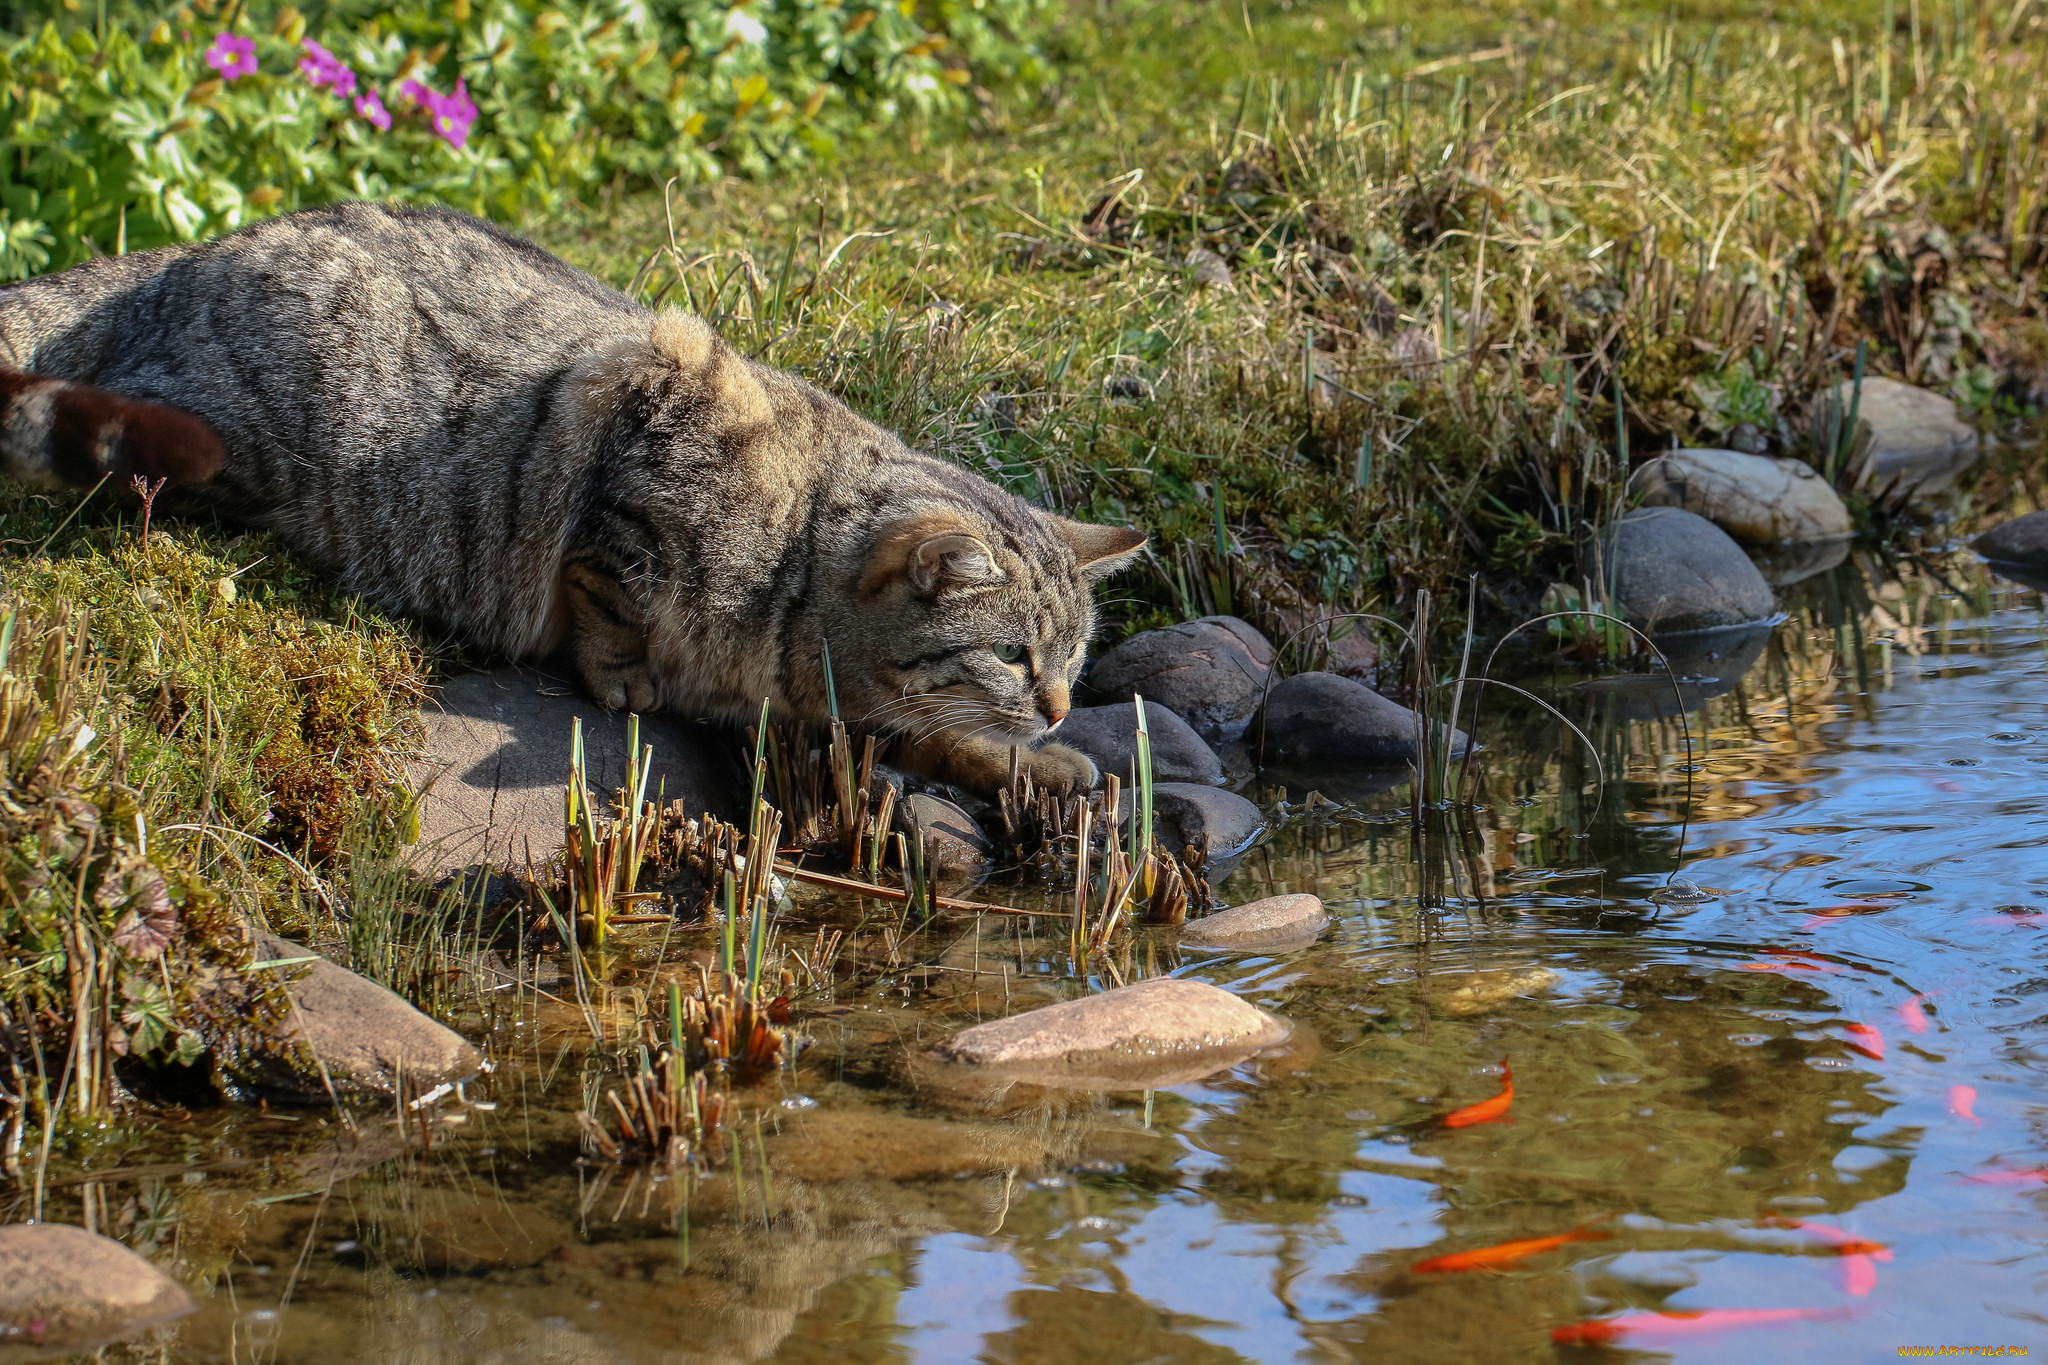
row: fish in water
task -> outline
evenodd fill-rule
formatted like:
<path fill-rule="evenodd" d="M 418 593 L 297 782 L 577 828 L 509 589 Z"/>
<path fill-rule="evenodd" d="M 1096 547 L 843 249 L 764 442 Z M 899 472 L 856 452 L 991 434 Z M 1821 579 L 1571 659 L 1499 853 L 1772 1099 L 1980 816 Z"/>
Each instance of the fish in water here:
<path fill-rule="evenodd" d="M 1502 1062 L 1502 1087 L 1500 1092 L 1492 1098 L 1459 1109 L 1444 1117 L 1443 1125 L 1448 1128 L 1457 1128 L 1504 1120 L 1514 1095 L 1512 1073 L 1505 1058 Z"/>
<path fill-rule="evenodd" d="M 1704 1336 L 1728 1330 L 1803 1321 L 1822 1321 L 1846 1316 L 1844 1309 L 1785 1308 L 1781 1309 L 1735 1309 L 1634 1313 L 1571 1324 L 1552 1329 L 1551 1339 L 1565 1345 L 1604 1345 L 1630 1341 Z"/>
<path fill-rule="evenodd" d="M 1826 1224 L 1786 1219 L 1780 1225 L 1812 1233 L 1828 1242 L 1830 1251 L 1842 1258 L 1841 1268 L 1842 1288 L 1850 1295 L 1860 1297 L 1868 1295 L 1875 1287 L 1877 1278 L 1876 1262 L 1890 1262 L 1893 1258 L 1891 1250 L 1883 1244 L 1856 1237 L 1845 1230 Z"/>
<path fill-rule="evenodd" d="M 1885 1042 L 1881 1031 L 1873 1026 L 1860 1023 L 1844 1024 L 1844 1029 L 1850 1036 L 1847 1046 L 1856 1051 L 1875 1060 L 1883 1061 L 1885 1054 Z"/>
<path fill-rule="evenodd" d="M 1999 1170 L 1978 1173 L 1965 1177 L 1973 1182 L 1998 1185 L 2039 1185 L 2048 1186 L 2048 1168 L 2034 1168 L 2033 1169 Z"/>
<path fill-rule="evenodd" d="M 1920 1002 L 1926 998 L 1923 994 L 1916 994 L 1898 1006 L 1896 1012 L 1902 1025 L 1909 1031 L 1915 1034 L 1925 1034 L 1929 1028 L 1929 1020 Z"/>
<path fill-rule="evenodd" d="M 1976 1088 L 1966 1085 L 1959 1084 L 1950 1086 L 1947 1092 L 1948 1112 L 1969 1121 L 1974 1126 L 1982 1128 L 1982 1120 L 1975 1115 L 1973 1106 L 1977 1097 Z"/>
<path fill-rule="evenodd" d="M 1570 1243 L 1609 1239 L 1613 1234 L 1586 1224 L 1567 1232 L 1546 1237 L 1510 1241 L 1478 1249 L 1431 1258 L 1411 1267 L 1414 1273 L 1438 1273 L 1477 1270 L 1500 1270 L 1533 1256 Z"/>

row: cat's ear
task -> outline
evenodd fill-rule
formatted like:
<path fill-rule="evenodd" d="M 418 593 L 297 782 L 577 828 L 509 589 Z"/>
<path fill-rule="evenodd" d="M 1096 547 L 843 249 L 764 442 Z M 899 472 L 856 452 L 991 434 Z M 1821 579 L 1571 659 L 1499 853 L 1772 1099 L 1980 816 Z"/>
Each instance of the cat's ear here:
<path fill-rule="evenodd" d="M 862 577 L 862 593 L 871 596 L 898 579 L 906 580 L 917 593 L 930 596 L 948 587 L 978 586 L 1002 581 L 1007 577 L 986 542 L 963 519 L 947 514 L 908 517 L 886 528 L 879 537 Z"/>
<path fill-rule="evenodd" d="M 1060 518 L 1052 519 L 1054 532 L 1075 554 L 1078 567 L 1084 579 L 1093 582 L 1127 566 L 1145 546 L 1147 538 L 1144 533 L 1133 529 L 1082 523 Z"/>

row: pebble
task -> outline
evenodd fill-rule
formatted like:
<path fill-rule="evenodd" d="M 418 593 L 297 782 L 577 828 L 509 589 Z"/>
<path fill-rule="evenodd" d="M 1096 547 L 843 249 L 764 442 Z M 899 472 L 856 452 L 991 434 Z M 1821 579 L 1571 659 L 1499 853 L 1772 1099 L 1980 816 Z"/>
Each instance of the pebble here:
<path fill-rule="evenodd" d="M 1800 460 L 1770 457 L 1720 449 L 1678 449 L 1655 457 L 1639 471 L 1637 481 L 1643 505 L 1674 506 L 1703 516 L 1740 541 L 1762 545 L 1791 544 L 1845 540 L 1854 533 L 1849 514 L 1840 496 L 1812 466 Z"/>
<path fill-rule="evenodd" d="M 1256 753 L 1263 746 L 1263 762 L 1303 765 L 1352 761 L 1395 763 L 1413 759 L 1416 749 L 1416 713 L 1383 697 L 1357 681 L 1331 673 L 1309 671 L 1283 680 L 1273 687 L 1248 736 Z M 1467 738 L 1459 731 L 1452 738 L 1455 751 L 1462 754 Z"/>
<path fill-rule="evenodd" d="M 194 1312 L 197 1306 L 184 1287 L 121 1243 L 77 1227 L 52 1223 L 25 1223 L 0 1226 L 0 1337 L 12 1351 L 26 1346 L 42 1352 L 83 1353 Z"/>
<path fill-rule="evenodd" d="M 1621 614 L 1629 623 L 1651 634 L 1692 632 L 1752 623 L 1771 616 L 1777 607 L 1771 588 L 1755 565 L 1729 535 L 1698 514 L 1676 508 L 1654 506 L 1627 513 L 1607 539 L 1608 548 L 1615 561 L 1615 587 Z"/>
<path fill-rule="evenodd" d="M 1297 893 L 1270 897 L 1232 908 L 1186 924 L 1179 938 L 1182 946 L 1240 951 L 1284 951 L 1312 944 L 1329 922 L 1322 901 L 1313 894 Z"/>
<path fill-rule="evenodd" d="M 1856 407 L 1858 433 L 1856 455 L 1863 463 L 1858 485 L 1878 491 L 1897 484 L 1922 494 L 1938 491 L 1975 460 L 1979 446 L 1978 433 L 1957 414 L 1953 401 L 1941 395 L 1888 378 L 1865 376 L 1858 399 L 1852 381 L 1842 381 L 1824 394 L 1845 416 L 1852 404 Z"/>
<path fill-rule="evenodd" d="M 1126 702 L 1143 695 L 1149 710 L 1160 706 L 1173 712 L 1209 743 L 1226 743 L 1241 735 L 1258 705 L 1274 658 L 1270 645 L 1256 629 L 1235 617 L 1213 616 L 1135 635 L 1094 661 L 1086 681 L 1091 694 L 1110 702 Z"/>
<path fill-rule="evenodd" d="M 1977 553 L 1996 564 L 2048 569 L 2048 510 L 2033 512 L 2003 523 L 1980 535 L 1972 545 Z"/>

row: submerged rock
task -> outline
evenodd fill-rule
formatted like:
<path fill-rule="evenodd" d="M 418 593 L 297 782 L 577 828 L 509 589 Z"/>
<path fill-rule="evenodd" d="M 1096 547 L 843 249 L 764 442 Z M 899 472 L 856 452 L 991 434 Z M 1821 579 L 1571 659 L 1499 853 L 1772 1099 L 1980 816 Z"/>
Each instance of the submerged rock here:
<path fill-rule="evenodd" d="M 1187 923 L 1179 938 L 1184 947 L 1267 952 L 1284 951 L 1312 944 L 1329 922 L 1320 898 L 1312 894 L 1296 893 L 1265 898 Z"/>
<path fill-rule="evenodd" d="M 903 799 L 896 809 L 905 831 L 921 830 L 925 836 L 928 864 L 949 888 L 979 880 L 991 867 L 991 843 L 973 817 L 953 802 L 928 793 L 915 793 Z"/>
<path fill-rule="evenodd" d="M 1214 616 L 1135 635 L 1098 659 L 1088 674 L 1088 688 L 1096 695 L 1113 702 L 1130 702 L 1135 695 L 1144 697 L 1149 711 L 1158 706 L 1171 711 L 1211 744 L 1227 742 L 1240 736 L 1257 706 L 1274 658 L 1270 645 L 1256 629 L 1234 617 Z"/>
<path fill-rule="evenodd" d="M 1051 738 L 1090 757 L 1105 774 L 1117 774 L 1128 788 L 1135 754 L 1136 708 L 1128 703 L 1080 708 L 1072 711 Z M 1222 764 L 1214 751 L 1172 710 L 1152 705 L 1147 698 L 1147 718 L 1155 782 L 1189 782 L 1213 785 L 1223 782 Z"/>
<path fill-rule="evenodd" d="M 1640 472 L 1641 501 L 1646 505 L 1678 507 L 1706 518 L 1738 540 L 1760 545 L 1793 544 L 1847 539 L 1854 533 L 1849 514 L 1839 495 L 1810 465 L 1798 460 L 1768 457 L 1720 449 L 1678 449 L 1655 457 Z"/>
<path fill-rule="evenodd" d="M 1438 997 L 1437 1006 L 1445 1014 L 1452 1017 L 1464 1017 L 1487 1012 L 1513 999 L 1535 995 L 1553 988 L 1560 979 L 1556 973 L 1542 968 L 1484 970 L 1464 977 L 1459 985 Z"/>
<path fill-rule="evenodd" d="M 1863 466 L 1858 483 L 1878 491 L 1894 485 L 1921 493 L 1937 491 L 1977 458 L 1979 434 L 1959 417 L 1950 398 L 1891 379 L 1866 375 L 1858 400 L 1852 381 L 1842 381 L 1826 392 L 1822 401 L 1834 403 L 1845 416 L 1853 403 L 1857 412 L 1857 451 Z"/>
<path fill-rule="evenodd" d="M 2048 569 L 2048 509 L 2012 519 L 1980 535 L 1972 545 L 1977 553 L 1996 564 L 2019 566 L 2025 568 Z"/>
<path fill-rule="evenodd" d="M 23 1348 L 54 1353 L 88 1352 L 196 1311 L 196 1303 L 181 1285 L 121 1243 L 74 1226 L 40 1223 L 0 1225 L 0 1351 Z"/>
<path fill-rule="evenodd" d="M 1222 788 L 1186 783 L 1155 783 L 1153 793 L 1154 837 L 1176 854 L 1184 846 L 1205 848 L 1212 862 L 1232 858 L 1248 846 L 1265 825 L 1260 809 L 1246 798 Z M 1125 802 L 1126 816 L 1132 804 Z"/>
<path fill-rule="evenodd" d="M 536 864 L 559 850 L 564 838 L 563 789 L 570 771 L 572 721 L 582 719 L 588 780 L 593 797 L 605 803 L 626 780 L 626 715 L 607 713 L 571 686 L 528 668 L 507 668 L 453 678 L 422 710 L 425 738 L 422 757 L 410 765 L 412 781 L 420 790 L 420 862 L 440 871 L 490 861 L 523 866 L 529 851 Z M 668 717 L 642 717 L 641 741 L 655 749 L 647 799 L 683 800 L 688 811 L 732 814 L 745 800 L 732 784 L 717 731 Z"/>
<path fill-rule="evenodd" d="M 1292 676 L 1274 685 L 1249 734 L 1256 752 L 1263 745 L 1263 762 L 1304 766 L 1351 761 L 1395 763 L 1414 759 L 1417 745 L 1416 713 L 1385 698 L 1355 680 L 1322 671 Z M 1451 736 L 1454 752 L 1462 753 L 1467 741 L 1462 731 Z"/>
<path fill-rule="evenodd" d="M 282 962 L 306 958 L 303 974 L 286 985 L 293 1002 L 286 1041 L 304 1046 L 324 1069 L 337 1089 L 391 1093 L 402 1069 L 408 1088 L 415 1090 L 474 1077 L 482 1067 L 482 1057 L 468 1041 L 383 987 L 333 963 L 302 946 L 270 935 L 258 934 L 255 947 L 261 959 Z M 314 1096 L 325 1094 L 325 1085 L 316 1068 L 310 1075 L 276 1062 L 264 1062 L 254 1079 L 259 1086 Z M 275 969 L 290 974 L 293 967 Z"/>
<path fill-rule="evenodd" d="M 1077 1000 L 1059 1003 L 969 1028 L 931 1050 L 930 1059 L 992 1086 L 1017 1082 L 1049 1087 L 1089 1089 L 1133 1089 L 1183 1083 L 1220 1071 L 1286 1039 L 1287 1025 L 1221 988 L 1190 979 L 1155 978 Z"/>
<path fill-rule="evenodd" d="M 1751 557 L 1766 580 L 1773 588 L 1784 588 L 1828 572 L 1847 561 L 1852 546 L 1849 539 L 1838 539 L 1805 544 L 1793 544 L 1757 548 Z"/>
<path fill-rule="evenodd" d="M 1613 556 L 1616 594 L 1622 617 L 1648 633 L 1701 631 L 1753 623 L 1773 614 L 1776 604 L 1769 583 L 1733 539 L 1702 516 L 1676 508 L 1654 507 L 1626 513 L 1607 539 L 1608 553 Z"/>

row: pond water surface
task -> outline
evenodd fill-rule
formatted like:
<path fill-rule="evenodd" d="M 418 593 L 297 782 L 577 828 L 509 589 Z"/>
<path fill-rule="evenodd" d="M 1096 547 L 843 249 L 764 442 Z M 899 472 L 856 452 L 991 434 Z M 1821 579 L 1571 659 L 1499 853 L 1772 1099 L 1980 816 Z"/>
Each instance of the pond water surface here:
<path fill-rule="evenodd" d="M 1095 1361 L 1550 1360 L 1622 1350 L 1685 1360 L 1897 1358 L 1899 1346 L 2048 1346 L 2048 1174 L 2048 1087 L 2048 619 L 2041 595 L 1961 556 L 1884 571 L 1862 557 L 1783 592 L 1784 623 L 1688 668 L 1686 727 L 1664 689 L 1541 673 L 1532 681 L 1592 739 L 1608 784 L 1566 728 L 1529 707 L 1490 709 L 1484 825 L 1448 896 L 1423 898 L 1400 789 L 1331 775 L 1311 802 L 1297 783 L 1275 834 L 1230 875 L 1222 900 L 1315 890 L 1334 920 L 1315 948 L 1273 957 L 1186 953 L 1142 936 L 1121 962 L 1127 975 L 1174 971 L 1223 986 L 1291 1020 L 1300 1041 L 1281 1055 L 1150 1095 L 1071 1095 L 998 1113 L 957 1111 L 918 1089 L 903 1060 L 921 1038 L 1083 989 L 1062 977 L 1064 939 L 984 917 L 901 934 L 813 903 L 811 917 L 851 929 L 830 993 L 799 1008 L 812 1048 L 746 1105 L 735 1161 L 685 1179 L 580 1164 L 573 1115 L 614 1064 L 567 1007 L 509 1008 L 493 1025 L 494 1074 L 424 1152 L 373 1113 L 354 1156 L 321 1155 L 314 1111 L 162 1130 L 162 1161 L 298 1152 L 298 1161 L 107 1184 L 99 1215 L 142 1245 L 176 1246 L 215 1291 L 168 1349 L 173 1361 L 642 1362 L 741 1360 Z M 1589 1320 L 1699 1310 L 1709 1317 L 1658 1319 L 1609 1348 L 1558 1344 L 1552 1331 Z M 1425 1260 L 1580 1230 L 1495 1270 L 1416 1270 Z M 1500 1092 L 1507 1068 L 1514 1092 L 1504 1120 L 1451 1128 L 1445 1115 Z"/>

